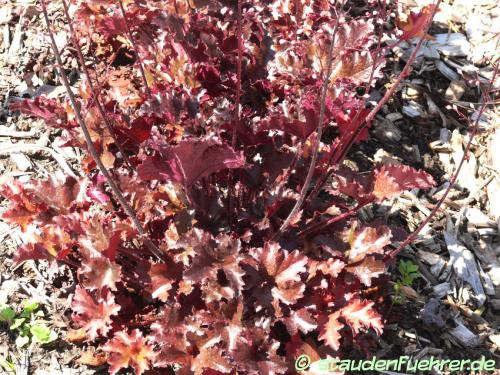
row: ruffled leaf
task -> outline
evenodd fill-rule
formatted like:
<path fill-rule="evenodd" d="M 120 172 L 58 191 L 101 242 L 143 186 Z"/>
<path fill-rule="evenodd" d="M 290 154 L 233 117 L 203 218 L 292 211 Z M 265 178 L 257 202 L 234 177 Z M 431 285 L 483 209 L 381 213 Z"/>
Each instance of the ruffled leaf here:
<path fill-rule="evenodd" d="M 113 322 L 112 316 L 117 315 L 121 308 L 117 303 L 116 305 L 114 295 L 111 293 L 103 293 L 106 295 L 102 298 L 97 300 L 84 289 L 80 287 L 77 287 L 72 304 L 73 316 L 73 320 L 84 329 L 89 340 L 93 340 L 101 335 L 105 335 L 110 331 L 112 322 Z"/>
<path fill-rule="evenodd" d="M 122 369 L 130 367 L 134 369 L 136 375 L 140 375 L 150 368 L 151 362 L 154 358 L 153 346 L 152 346 L 137 328 L 130 334 L 123 331 L 117 332 L 114 336 L 102 349 L 109 354 L 108 358 L 108 362 L 110 365 L 109 371 L 111 375 L 115 374 Z"/>
<path fill-rule="evenodd" d="M 219 144 L 212 140 L 205 140 L 201 141 L 185 141 L 176 146 L 156 145 L 152 145 L 160 154 L 155 157 L 147 157 L 138 168 L 138 173 L 142 180 L 168 180 L 181 183 L 185 186 L 189 187 L 200 179 L 222 170 L 227 169 L 239 168 L 244 166 L 245 162 L 244 158 L 233 150 L 230 146 Z"/>

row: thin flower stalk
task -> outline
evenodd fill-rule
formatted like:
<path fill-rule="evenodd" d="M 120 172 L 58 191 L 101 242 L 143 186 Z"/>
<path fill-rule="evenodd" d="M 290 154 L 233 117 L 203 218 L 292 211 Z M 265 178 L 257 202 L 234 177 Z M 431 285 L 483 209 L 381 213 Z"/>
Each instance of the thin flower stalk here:
<path fill-rule="evenodd" d="M 445 191 L 439 200 L 424 221 L 395 249 L 386 256 L 386 259 L 393 259 L 407 246 L 416 239 L 418 235 L 436 214 L 448 196 L 452 188 L 454 187 L 462 167 L 469 154 L 472 143 L 478 131 L 479 125 L 479 120 L 486 109 L 489 101 L 487 96 L 492 91 L 494 83 L 495 82 L 499 67 L 497 62 L 494 68 L 494 72 L 483 99 L 484 99 L 483 103 L 480 108 L 477 118 L 472 127 L 469 138 L 465 148 L 464 153 Z"/>
<path fill-rule="evenodd" d="M 289 227 L 292 221 L 299 212 L 300 209 L 305 200 L 314 172 L 319 151 L 323 130 L 323 126 L 326 104 L 326 96 L 332 68 L 333 60 L 333 53 L 335 46 L 335 38 L 338 28 L 339 21 L 337 16 L 331 35 L 331 40 L 328 52 L 327 63 L 327 67 L 320 94 L 320 110 L 318 123 L 313 150 L 309 167 L 306 177 L 301 189 L 299 197 L 291 211 L 278 230 L 272 237 L 272 241 L 277 241 Z"/>
<path fill-rule="evenodd" d="M 97 80 L 98 89 L 96 90 L 85 62 L 82 52 L 76 33 L 74 29 L 72 20 L 69 14 L 68 7 L 66 0 L 62 0 L 63 10 L 70 32 L 74 47 L 77 53 L 77 56 L 85 76 L 89 85 L 90 90 L 94 99 L 101 118 L 122 155 L 122 157 L 129 169 L 133 169 L 123 147 L 118 141 L 115 133 L 105 114 L 104 109 L 102 106 L 99 93 L 101 90 L 99 82 Z"/>
<path fill-rule="evenodd" d="M 126 29 L 127 35 L 134 50 L 143 81 L 144 88 L 148 97 L 151 98 L 152 94 L 150 89 L 145 71 L 143 65 L 142 59 L 139 53 L 139 50 L 136 44 L 127 18 L 126 13 L 122 0 L 118 0 L 119 5 Z"/>
<path fill-rule="evenodd" d="M 406 64 L 389 90 L 387 90 L 383 97 L 378 103 L 370 112 L 365 119 L 353 133 L 347 143 L 338 145 L 330 159 L 330 164 L 335 166 L 340 165 L 353 145 L 355 140 L 359 135 L 373 120 L 380 110 L 394 94 L 397 89 L 404 78 L 410 74 L 413 64 L 422 45 L 425 40 L 425 36 L 431 25 L 434 17 L 442 0 L 437 0 L 431 15 L 424 29 L 424 36 L 420 38 L 417 44 L 414 48 Z M 317 195 L 324 185 L 335 169 L 333 169 L 324 175 L 321 179 L 315 186 L 314 190 L 310 194 L 309 199 L 313 199 Z M 361 112 L 359 110 L 352 122 L 358 120 Z M 360 107 L 363 108 L 366 102 L 366 99 Z M 371 74 L 373 76 L 373 70 Z"/>
<path fill-rule="evenodd" d="M 105 178 L 113 193 L 125 211 L 132 220 L 138 232 L 151 252 L 160 260 L 163 260 L 163 255 L 159 249 L 146 237 L 146 233 L 135 212 L 123 195 L 114 179 L 104 165 L 93 143 L 88 129 L 82 116 L 75 96 L 71 88 L 66 74 L 64 70 L 61 56 L 55 40 L 51 24 L 49 19 L 45 0 L 41 0 L 42 9 L 53 51 L 55 57 L 57 62 L 57 68 L 62 81 L 74 110 L 75 117 L 82 131 L 90 153 L 95 161 L 98 168 Z"/>

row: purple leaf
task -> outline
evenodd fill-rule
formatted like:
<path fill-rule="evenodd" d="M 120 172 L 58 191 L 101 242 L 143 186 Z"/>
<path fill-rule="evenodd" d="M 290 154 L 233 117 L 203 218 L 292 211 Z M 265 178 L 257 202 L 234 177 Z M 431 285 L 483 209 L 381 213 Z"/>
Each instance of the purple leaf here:
<path fill-rule="evenodd" d="M 216 143 L 214 140 L 203 140 L 201 141 L 184 141 L 176 146 L 169 146 L 161 145 L 155 148 L 160 152 L 158 156 L 150 157 L 146 157 L 142 164 L 138 167 L 138 172 L 141 179 L 146 180 L 158 179 L 161 180 L 170 180 L 181 183 L 186 187 L 190 187 L 197 181 L 202 178 L 224 169 L 230 169 L 243 167 L 245 163 L 244 157 L 240 154 L 236 153 L 230 146 Z"/>

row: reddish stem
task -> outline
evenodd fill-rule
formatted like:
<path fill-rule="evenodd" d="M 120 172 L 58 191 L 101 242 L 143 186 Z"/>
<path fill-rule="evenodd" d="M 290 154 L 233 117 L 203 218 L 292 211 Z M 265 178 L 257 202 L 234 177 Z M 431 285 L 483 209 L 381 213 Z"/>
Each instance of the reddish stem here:
<path fill-rule="evenodd" d="M 297 151 L 294 156 L 290 164 L 281 178 L 281 181 L 279 182 L 278 189 L 276 196 L 279 197 L 281 196 L 288 180 L 296 166 L 298 162 L 300 157 L 298 156 L 301 154 L 302 150 L 302 145 L 297 146 Z"/>
<path fill-rule="evenodd" d="M 300 232 L 298 234 L 299 237 L 303 237 L 308 236 L 325 228 L 330 225 L 345 219 L 356 214 L 362 207 L 363 207 L 370 202 L 365 202 L 367 203 L 359 204 L 347 211 L 341 214 L 331 218 L 311 225 Z"/>
<path fill-rule="evenodd" d="M 409 236 L 394 250 L 390 253 L 386 255 L 386 260 L 392 259 L 403 249 L 409 244 L 414 241 L 420 232 L 430 221 L 435 215 L 447 197 L 449 193 L 455 184 L 461 169 L 469 153 L 472 142 L 479 128 L 478 124 L 481 117 L 488 104 L 488 99 L 486 96 L 482 105 L 472 129 L 468 142 L 465 148 L 464 154 L 454 174 L 451 179 L 447 188 L 441 198 L 424 221 L 419 226 L 413 233 Z M 490 82 L 486 93 L 490 93 L 494 84 L 498 70 L 498 65 L 496 63 L 493 76 Z"/>
<path fill-rule="evenodd" d="M 113 193 L 125 211 L 132 220 L 137 230 L 144 242 L 151 252 L 161 260 L 163 260 L 163 255 L 159 249 L 154 245 L 150 239 L 146 237 L 146 233 L 135 212 L 123 195 L 114 179 L 107 170 L 102 162 L 94 145 L 87 127 L 80 111 L 80 107 L 77 102 L 76 98 L 71 88 L 66 74 L 64 70 L 61 56 L 55 40 L 54 35 L 48 15 L 45 0 L 41 0 L 42 9 L 52 46 L 53 51 L 57 62 L 57 68 L 62 82 L 65 88 L 75 113 L 75 117 L 83 133 L 89 152 L 95 161 L 98 168 L 105 178 Z"/>
<path fill-rule="evenodd" d="M 315 143 L 313 148 L 313 152 L 307 175 L 301 190 L 299 197 L 291 211 L 277 232 L 272 237 L 272 241 L 277 241 L 288 228 L 291 222 L 298 213 L 304 201 L 315 170 L 322 134 L 326 103 L 326 96 L 332 68 L 333 58 L 333 54 L 335 43 L 335 38 L 338 28 L 338 18 L 337 16 L 332 34 L 330 47 L 328 53 L 326 74 L 321 88 L 320 105 L 320 111 Z"/>
<path fill-rule="evenodd" d="M 235 124 L 233 131 L 232 138 L 232 144 L 233 150 L 236 146 L 237 134 L 237 130 L 239 129 L 240 115 L 240 105 L 241 87 L 242 65 L 243 48 L 242 37 L 242 0 L 238 0 L 237 9 L 237 16 L 238 50 L 237 73 L 236 98 L 236 102 L 234 118 Z"/>
<path fill-rule="evenodd" d="M 237 30 L 238 48 L 237 71 L 236 94 L 234 118 L 234 124 L 231 143 L 233 150 L 236 146 L 237 134 L 240 124 L 240 106 L 242 66 L 243 49 L 242 34 L 242 0 L 238 0 L 237 5 Z M 228 225 L 231 225 L 234 207 L 235 183 L 233 173 L 230 169 L 228 172 Z"/>
<path fill-rule="evenodd" d="M 147 78 L 143 67 L 142 60 L 140 56 L 139 51 L 134 40 L 129 24 L 127 19 L 125 10 L 123 5 L 122 0 L 118 0 L 122 15 L 125 25 L 127 34 L 135 53 L 138 63 L 139 67 L 142 77 L 145 90 L 149 98 L 153 97 L 152 96 L 147 80 Z"/>
<path fill-rule="evenodd" d="M 66 264 L 67 265 L 73 267 L 77 269 L 81 266 L 81 264 L 71 259 L 65 258 L 67 259 L 61 259 L 57 260 L 59 261 Z"/>
<path fill-rule="evenodd" d="M 353 132 L 346 145 L 338 145 L 330 159 L 332 164 L 335 165 L 340 164 L 354 144 L 355 140 L 359 135 L 370 123 L 374 119 L 376 115 L 392 96 L 401 82 L 411 71 L 411 66 L 415 60 L 418 52 L 426 37 L 422 37 L 415 47 L 406 64 L 393 85 L 385 94 L 383 98 L 379 102 L 370 112 L 363 123 Z M 333 169 L 323 176 L 319 183 L 316 184 L 315 188 L 308 198 L 311 199 L 320 191 L 324 184 L 333 172 Z M 436 4 L 424 30 L 424 35 L 426 35 L 442 0 L 437 0 Z M 353 121 L 357 121 L 366 101 L 366 99 L 363 104 L 353 120 Z"/>
<path fill-rule="evenodd" d="M 76 34 L 74 30 L 72 21 L 69 15 L 68 7 L 66 1 L 62 0 L 63 8 L 64 13 L 67 21 L 71 36 L 80 64 L 89 84 L 90 90 L 94 99 L 100 115 L 105 125 L 116 144 L 125 162 L 130 169 L 133 169 L 131 164 L 122 146 L 118 141 L 115 133 L 105 114 L 104 110 L 100 102 L 98 92 L 102 91 L 98 81 L 97 83 L 99 90 L 95 90 L 94 86 L 92 82 L 90 74 L 86 66 L 85 62 Z"/>

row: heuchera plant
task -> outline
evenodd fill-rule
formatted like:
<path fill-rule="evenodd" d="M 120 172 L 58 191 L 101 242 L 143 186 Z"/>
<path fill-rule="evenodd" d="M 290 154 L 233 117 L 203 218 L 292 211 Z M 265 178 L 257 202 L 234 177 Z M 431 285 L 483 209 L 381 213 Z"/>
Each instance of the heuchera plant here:
<path fill-rule="evenodd" d="M 373 347 L 372 337 L 383 332 L 382 308 L 376 289 L 387 266 L 386 247 L 402 236 L 380 221 L 365 223 L 355 216 L 361 207 L 382 203 L 408 189 L 431 187 L 434 183 L 429 174 L 403 165 L 377 165 L 365 174 L 342 164 L 351 146 L 364 141 L 378 108 L 370 108 L 366 100 L 384 65 L 387 48 L 383 47 L 384 22 L 390 15 L 384 2 L 345 4 L 325 0 L 267 1 L 168 0 L 78 1 L 63 4 L 70 38 L 82 69 L 82 78 L 74 97 L 61 101 L 40 97 L 15 104 L 14 108 L 44 119 L 48 127 L 62 129 L 67 145 L 89 151 L 81 162 L 85 177 L 5 184 L 0 193 L 11 202 L 2 219 L 21 225 L 25 242 L 17 251 L 15 260 L 40 259 L 63 262 L 74 268 L 78 283 L 72 302 L 73 320 L 85 340 L 97 343 L 107 355 L 111 375 L 131 366 L 138 375 L 149 369 L 174 369 L 183 374 L 247 373 L 252 374 L 292 373 L 295 357 L 306 352 L 313 358 L 336 357 L 357 348 L 368 354 Z M 405 24 L 403 39 L 422 34 L 430 21 L 428 8 L 424 15 L 412 15 L 412 23 Z"/>

